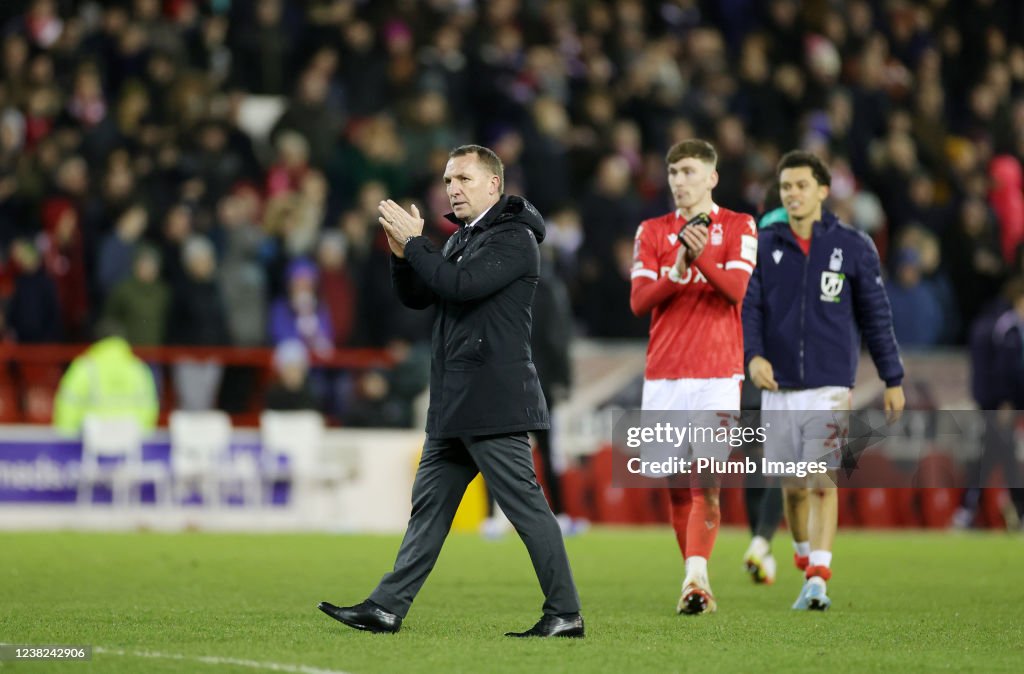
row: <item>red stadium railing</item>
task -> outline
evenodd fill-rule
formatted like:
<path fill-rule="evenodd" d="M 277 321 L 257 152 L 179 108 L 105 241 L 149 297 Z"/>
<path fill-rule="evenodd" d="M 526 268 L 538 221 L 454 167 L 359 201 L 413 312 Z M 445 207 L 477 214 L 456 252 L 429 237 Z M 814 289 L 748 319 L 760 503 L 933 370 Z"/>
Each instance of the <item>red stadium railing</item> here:
<path fill-rule="evenodd" d="M 20 344 L 5 342 L 0 344 L 0 423 L 51 423 L 53 400 L 60 377 L 68 363 L 87 349 L 89 344 Z M 243 406 L 245 411 L 232 413 L 233 424 L 244 426 L 257 424 L 263 395 L 272 377 L 273 348 L 157 346 L 133 347 L 133 353 L 150 364 L 167 365 L 189 361 L 213 361 L 228 367 L 250 368 L 256 371 L 256 382 Z M 327 356 L 311 354 L 311 367 L 343 370 L 360 370 L 393 366 L 392 355 L 385 349 L 352 348 L 335 350 Z M 174 387 L 169 385 L 169 372 L 163 371 L 162 376 L 161 423 L 165 423 L 167 415 L 175 406 Z"/>

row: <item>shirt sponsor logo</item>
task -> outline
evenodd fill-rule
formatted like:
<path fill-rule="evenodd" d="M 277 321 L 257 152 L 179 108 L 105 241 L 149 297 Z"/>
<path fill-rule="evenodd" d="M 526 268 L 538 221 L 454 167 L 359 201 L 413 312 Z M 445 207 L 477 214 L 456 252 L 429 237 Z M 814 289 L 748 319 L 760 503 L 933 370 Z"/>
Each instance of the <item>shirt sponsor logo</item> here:
<path fill-rule="evenodd" d="M 821 301 L 831 302 L 835 303 L 840 302 L 840 294 L 843 288 L 845 278 L 845 274 L 831 271 L 822 271 L 820 286 L 821 293 L 820 297 Z"/>
<path fill-rule="evenodd" d="M 706 277 L 698 270 L 693 267 L 687 267 L 686 273 L 679 275 L 669 273 L 675 268 L 670 266 L 665 266 L 661 268 L 661 276 L 669 276 L 673 282 L 685 285 L 692 283 L 708 283 Z"/>

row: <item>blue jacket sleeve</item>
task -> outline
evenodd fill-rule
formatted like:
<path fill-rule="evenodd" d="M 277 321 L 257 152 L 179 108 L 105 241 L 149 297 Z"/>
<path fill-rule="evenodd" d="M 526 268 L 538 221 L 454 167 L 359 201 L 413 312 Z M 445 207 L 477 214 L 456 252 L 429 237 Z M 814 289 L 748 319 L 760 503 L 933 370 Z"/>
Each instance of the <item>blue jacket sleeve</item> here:
<path fill-rule="evenodd" d="M 421 238 L 413 239 L 406 247 L 406 259 L 428 289 L 443 300 L 461 303 L 484 298 L 502 289 L 518 278 L 532 271 L 536 273 L 539 263 L 539 252 L 537 242 L 531 230 L 526 225 L 494 233 L 465 263 L 452 264 L 445 260 L 440 252 L 429 248 Z"/>
<path fill-rule="evenodd" d="M 857 322 L 880 377 L 888 387 L 900 386 L 904 373 L 894 332 L 891 307 L 882 281 L 879 256 L 872 240 L 863 233 L 856 233 L 860 238 L 860 248 L 853 290 L 854 311 Z"/>
<path fill-rule="evenodd" d="M 763 323 L 764 319 L 761 275 L 763 266 L 762 262 L 759 258 L 748 284 L 742 307 L 742 316 L 744 351 L 744 363 L 749 364 L 750 360 L 757 356 L 764 356 Z"/>
<path fill-rule="evenodd" d="M 437 297 L 419 277 L 406 259 L 391 255 L 391 267 L 392 285 L 399 299 L 406 307 L 414 309 L 426 309 L 437 301 Z M 421 239 L 426 246 L 430 244 L 425 237 Z M 410 245 L 414 242 L 410 241 Z"/>

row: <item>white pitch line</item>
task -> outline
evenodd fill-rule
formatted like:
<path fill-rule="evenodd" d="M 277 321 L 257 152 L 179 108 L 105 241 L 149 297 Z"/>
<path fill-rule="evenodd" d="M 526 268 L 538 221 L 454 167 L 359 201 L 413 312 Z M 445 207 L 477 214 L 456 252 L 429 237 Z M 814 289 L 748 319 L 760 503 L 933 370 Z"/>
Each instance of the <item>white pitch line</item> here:
<path fill-rule="evenodd" d="M 93 652 L 109 655 L 176 660 L 181 661 L 198 662 L 211 665 L 229 665 L 297 674 L 350 674 L 341 670 L 330 670 L 310 666 L 258 661 L 226 657 L 212 656 L 197 656 L 149 651 L 130 651 L 100 647 L 94 647 Z"/>

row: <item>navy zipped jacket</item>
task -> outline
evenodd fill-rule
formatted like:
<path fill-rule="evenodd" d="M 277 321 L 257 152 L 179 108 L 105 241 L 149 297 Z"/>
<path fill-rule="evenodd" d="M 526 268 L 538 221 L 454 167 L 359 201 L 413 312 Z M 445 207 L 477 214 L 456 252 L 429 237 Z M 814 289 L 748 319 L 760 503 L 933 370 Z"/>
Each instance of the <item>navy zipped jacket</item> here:
<path fill-rule="evenodd" d="M 775 379 L 781 389 L 805 389 L 829 386 L 852 387 L 855 379 L 862 335 L 880 376 L 887 387 L 900 386 L 904 373 L 893 328 L 892 314 L 881 276 L 879 255 L 871 239 L 861 232 L 840 222 L 834 214 L 823 210 L 822 220 L 814 223 L 809 255 L 804 255 L 788 223 L 777 222 L 759 231 L 758 261 L 747 290 L 742 309 L 745 364 L 757 355 L 766 358 L 772 365 Z"/>

